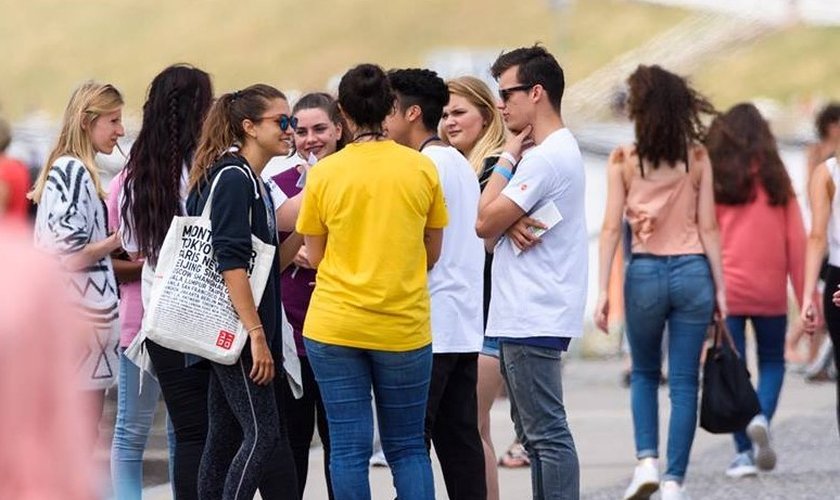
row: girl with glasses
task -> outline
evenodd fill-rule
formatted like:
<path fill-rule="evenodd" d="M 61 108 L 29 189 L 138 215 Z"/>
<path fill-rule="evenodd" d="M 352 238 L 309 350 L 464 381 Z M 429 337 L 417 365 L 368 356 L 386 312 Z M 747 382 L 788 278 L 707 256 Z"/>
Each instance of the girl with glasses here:
<path fill-rule="evenodd" d="M 250 263 L 252 234 L 268 244 L 277 245 L 277 230 L 290 231 L 295 214 L 283 210 L 284 199 L 272 200 L 272 195 L 283 197 L 276 189 L 270 192 L 259 175 L 271 157 L 289 154 L 292 138 L 289 104 L 283 92 L 267 85 L 257 84 L 240 91 L 224 94 L 213 104 L 204 123 L 190 173 L 187 212 L 193 215 L 201 214 L 215 181 L 210 217 L 213 229 L 213 250 L 234 307 L 249 336 L 239 360 L 230 366 L 208 361 L 211 369 L 208 397 L 208 432 L 200 467 L 198 487 L 200 498 L 218 499 L 252 498 L 259 486 L 263 498 L 297 498 L 294 469 L 281 414 L 282 397 L 278 384 L 285 382 L 281 372 L 280 304 L 278 294 L 279 258 L 275 258 L 262 299 L 257 302 L 252 294 L 247 272 Z"/>

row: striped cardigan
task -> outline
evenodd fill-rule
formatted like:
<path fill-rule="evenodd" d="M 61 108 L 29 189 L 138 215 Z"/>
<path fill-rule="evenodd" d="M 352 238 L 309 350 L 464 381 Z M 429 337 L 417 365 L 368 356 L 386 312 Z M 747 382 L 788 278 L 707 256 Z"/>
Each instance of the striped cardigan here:
<path fill-rule="evenodd" d="M 105 204 L 98 196 L 92 178 L 80 159 L 63 155 L 52 164 L 38 207 L 35 228 L 35 245 L 57 257 L 60 262 L 84 248 L 87 244 L 105 239 L 107 235 L 107 217 Z M 64 279 L 71 296 L 75 299 L 81 313 L 91 331 L 88 347 L 80 364 L 81 375 L 87 380 L 87 389 L 100 389 L 110 387 L 115 381 L 117 371 L 119 326 L 118 321 L 118 292 L 110 256 L 105 256 L 86 268 L 67 272 Z"/>

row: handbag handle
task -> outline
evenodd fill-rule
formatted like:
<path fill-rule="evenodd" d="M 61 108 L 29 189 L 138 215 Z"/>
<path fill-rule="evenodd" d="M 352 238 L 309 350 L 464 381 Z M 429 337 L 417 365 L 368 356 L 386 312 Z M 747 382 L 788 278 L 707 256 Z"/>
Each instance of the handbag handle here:
<path fill-rule="evenodd" d="M 715 319 L 714 324 L 715 331 L 714 336 L 714 347 L 717 348 L 721 344 L 721 340 L 725 340 L 733 352 L 740 358 L 740 354 L 739 354 L 732 337 L 723 319 Z"/>

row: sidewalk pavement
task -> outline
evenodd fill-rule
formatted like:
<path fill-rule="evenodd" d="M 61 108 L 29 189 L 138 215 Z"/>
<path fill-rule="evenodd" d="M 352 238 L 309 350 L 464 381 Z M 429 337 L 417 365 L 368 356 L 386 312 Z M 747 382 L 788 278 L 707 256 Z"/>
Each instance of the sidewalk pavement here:
<path fill-rule="evenodd" d="M 693 499 L 809 499 L 840 498 L 840 443 L 834 415 L 834 383 L 811 384 L 789 371 L 772 429 L 779 460 L 775 471 L 752 478 L 733 480 L 726 477 L 723 472 L 735 453 L 730 436 L 709 434 L 701 429 L 697 429 L 686 485 Z M 622 364 L 617 360 L 597 361 L 571 359 L 566 365 L 564 373 L 565 400 L 580 459 L 582 498 L 594 500 L 620 498 L 635 465 L 631 414 L 629 408 L 629 391 L 619 385 Z M 162 500 L 171 498 L 166 472 L 165 429 L 160 418 L 146 457 L 146 499 Z M 531 497 L 529 469 L 507 469 L 499 468 L 501 499 L 526 499 Z M 492 409 L 492 430 L 497 456 L 502 454 L 514 437 L 507 400 L 499 399 Z M 309 475 L 304 500 L 326 499 L 323 471 L 323 452 L 315 447 L 310 456 Z M 369 473 L 373 498 L 391 499 L 395 497 L 389 468 L 372 468 Z M 668 416 L 667 385 L 660 390 L 660 443 L 664 454 Z M 433 458 L 437 498 L 447 498 L 437 460 Z"/>

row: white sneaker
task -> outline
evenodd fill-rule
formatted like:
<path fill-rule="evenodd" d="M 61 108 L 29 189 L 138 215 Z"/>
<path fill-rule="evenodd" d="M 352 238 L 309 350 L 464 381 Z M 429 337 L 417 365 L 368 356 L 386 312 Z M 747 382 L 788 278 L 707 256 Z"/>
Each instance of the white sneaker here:
<path fill-rule="evenodd" d="M 389 467 L 389 465 L 383 451 L 380 450 L 373 453 L 369 461 L 370 466 L 375 467 Z"/>
<path fill-rule="evenodd" d="M 733 460 L 725 472 L 727 476 L 735 479 L 748 476 L 757 476 L 758 470 L 749 451 L 746 452 L 738 453 Z"/>
<path fill-rule="evenodd" d="M 689 500 L 689 497 L 686 492 L 684 487 L 674 480 L 663 481 L 661 488 L 661 500 Z"/>
<path fill-rule="evenodd" d="M 764 415 L 759 414 L 753 418 L 746 428 L 746 432 L 753 444 L 754 458 L 756 464 L 759 470 L 766 471 L 774 469 L 776 462 L 776 454 L 770 444 L 770 436 L 768 422 Z"/>
<path fill-rule="evenodd" d="M 637 466 L 635 467 L 632 481 L 625 491 L 624 500 L 645 500 L 649 499 L 651 495 L 659 489 L 659 472 L 657 459 L 653 458 L 646 458 L 640 460 Z"/>

